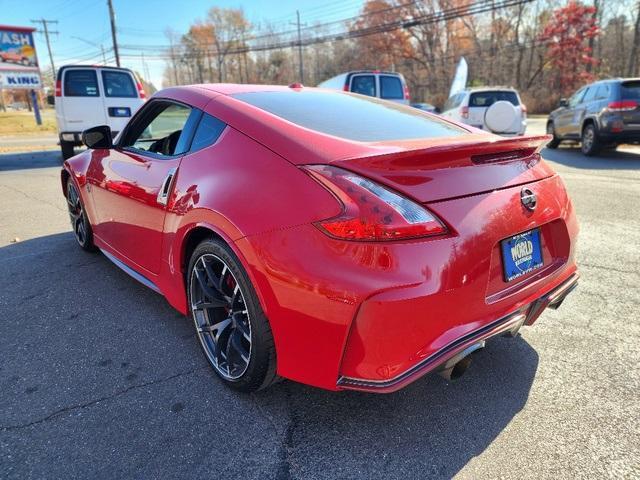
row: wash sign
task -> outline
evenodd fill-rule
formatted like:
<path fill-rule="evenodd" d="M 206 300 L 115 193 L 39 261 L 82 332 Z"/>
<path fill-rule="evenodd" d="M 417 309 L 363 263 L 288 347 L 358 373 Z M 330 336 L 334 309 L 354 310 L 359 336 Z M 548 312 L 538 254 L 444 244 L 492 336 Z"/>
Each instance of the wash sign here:
<path fill-rule="evenodd" d="M 40 75 L 38 72 L 8 72 L 0 71 L 0 87 L 4 89 L 40 89 L 42 85 Z"/>
<path fill-rule="evenodd" d="M 34 28 L 30 27 L 17 27 L 0 25 L 0 71 L 25 71 L 38 72 L 39 68 L 33 36 Z"/>

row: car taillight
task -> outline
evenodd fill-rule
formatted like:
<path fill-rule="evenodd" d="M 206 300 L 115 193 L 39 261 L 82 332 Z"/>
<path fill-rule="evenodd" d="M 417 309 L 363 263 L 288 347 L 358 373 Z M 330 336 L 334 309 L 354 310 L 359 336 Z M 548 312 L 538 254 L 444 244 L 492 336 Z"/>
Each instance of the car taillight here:
<path fill-rule="evenodd" d="M 404 98 L 407 100 L 411 99 L 410 98 L 410 92 L 408 87 L 409 86 L 405 84 L 404 89 Z"/>
<path fill-rule="evenodd" d="M 62 95 L 61 80 L 56 80 L 55 87 L 55 96 L 57 97 L 61 97 Z"/>
<path fill-rule="evenodd" d="M 347 91 L 347 92 L 349 91 L 349 87 L 347 83 L 345 83 L 343 87 L 343 91 Z"/>
<path fill-rule="evenodd" d="M 146 94 L 142 85 L 141 82 L 136 82 L 137 90 L 138 90 L 139 98 L 143 99 L 146 98 Z"/>
<path fill-rule="evenodd" d="M 467 119 L 469 118 L 469 109 L 467 106 L 463 106 L 460 110 L 461 117 Z"/>
<path fill-rule="evenodd" d="M 606 108 L 610 111 L 630 111 L 636 109 L 638 106 L 638 102 L 634 100 L 625 100 L 619 101 L 610 102 Z"/>
<path fill-rule="evenodd" d="M 337 197 L 343 206 L 343 211 L 339 216 L 315 223 L 317 227 L 330 236 L 345 240 L 368 241 L 388 241 L 445 234 L 447 230 L 443 223 L 432 213 L 417 203 L 373 181 L 337 167 L 323 165 L 303 166 L 302 168 Z"/>
<path fill-rule="evenodd" d="M 523 114 L 524 118 L 525 117 L 527 116 L 527 112 L 528 112 L 527 108 L 525 104 L 521 104 L 521 110 Z"/>

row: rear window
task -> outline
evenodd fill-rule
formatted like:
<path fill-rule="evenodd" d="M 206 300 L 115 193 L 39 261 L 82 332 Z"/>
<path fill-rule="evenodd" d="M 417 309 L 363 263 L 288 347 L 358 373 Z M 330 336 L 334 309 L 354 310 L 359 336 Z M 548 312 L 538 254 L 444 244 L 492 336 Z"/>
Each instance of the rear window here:
<path fill-rule="evenodd" d="M 466 130 L 422 112 L 412 107 L 371 98 L 365 98 L 347 94 L 305 90 L 297 92 L 291 91 L 237 93 L 232 97 L 278 116 L 300 126 L 326 134 L 351 140 L 369 142 L 465 135 Z"/>
<path fill-rule="evenodd" d="M 624 100 L 640 100 L 640 81 L 631 81 L 629 82 L 625 82 L 621 84 L 621 98 Z"/>
<path fill-rule="evenodd" d="M 498 101 L 507 101 L 516 106 L 520 104 L 516 93 L 512 91 L 487 91 L 485 92 L 479 92 L 471 93 L 469 101 L 469 107 L 488 107 Z"/>
<path fill-rule="evenodd" d="M 400 78 L 395 76 L 380 76 L 380 80 L 381 98 L 386 99 L 404 99 L 404 94 L 402 84 Z"/>
<path fill-rule="evenodd" d="M 67 70 L 65 74 L 64 87 L 64 96 L 81 97 L 95 97 L 99 96 L 96 71 L 87 69 L 82 70 Z"/>
<path fill-rule="evenodd" d="M 103 70 L 102 75 L 105 93 L 107 97 L 137 98 L 138 95 L 130 73 L 118 71 Z"/>
<path fill-rule="evenodd" d="M 375 86 L 375 77 L 372 75 L 357 75 L 352 77 L 351 90 L 354 93 L 376 97 Z"/>

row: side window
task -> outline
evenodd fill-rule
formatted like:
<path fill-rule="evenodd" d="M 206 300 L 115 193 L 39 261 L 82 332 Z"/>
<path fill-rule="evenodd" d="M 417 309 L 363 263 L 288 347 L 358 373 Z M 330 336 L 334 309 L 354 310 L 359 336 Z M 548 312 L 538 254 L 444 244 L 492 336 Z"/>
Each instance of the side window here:
<path fill-rule="evenodd" d="M 596 85 L 592 85 L 592 86 L 588 88 L 586 92 L 582 101 L 584 103 L 590 102 L 594 100 L 595 100 L 598 87 Z"/>
<path fill-rule="evenodd" d="M 383 99 L 404 99 L 404 93 L 401 80 L 398 76 L 380 75 L 380 86 L 381 92 L 380 97 Z"/>
<path fill-rule="evenodd" d="M 354 93 L 356 93 L 374 97 L 376 96 L 375 81 L 375 77 L 372 75 L 358 75 L 352 77 L 351 90 Z"/>
<path fill-rule="evenodd" d="M 604 100 L 609 98 L 610 92 L 608 84 L 604 83 L 606 84 L 603 84 L 599 85 L 597 92 L 596 99 L 600 100 Z"/>
<path fill-rule="evenodd" d="M 193 151 L 199 150 L 215 143 L 223 131 L 226 126 L 226 124 L 220 120 L 208 114 L 204 113 L 194 135 L 190 150 Z"/>
<path fill-rule="evenodd" d="M 138 98 L 138 95 L 131 76 L 129 73 L 121 71 L 109 70 L 102 70 L 102 77 L 105 94 L 106 97 Z"/>
<path fill-rule="evenodd" d="M 568 103 L 569 107 L 574 107 L 579 104 L 586 90 L 586 88 L 582 88 L 577 92 L 570 98 Z"/>
<path fill-rule="evenodd" d="M 188 135 L 182 133 L 187 130 L 186 125 L 194 123 L 199 115 L 198 111 L 184 105 L 165 101 L 153 101 L 146 105 L 127 130 L 120 146 L 131 150 L 143 153 L 152 153 L 158 156 L 172 156 L 184 153 L 188 150 Z"/>
<path fill-rule="evenodd" d="M 64 77 L 64 96 L 79 97 L 98 97 L 99 95 L 98 85 L 96 71 L 89 69 L 75 69 L 71 70 L 66 70 Z"/>

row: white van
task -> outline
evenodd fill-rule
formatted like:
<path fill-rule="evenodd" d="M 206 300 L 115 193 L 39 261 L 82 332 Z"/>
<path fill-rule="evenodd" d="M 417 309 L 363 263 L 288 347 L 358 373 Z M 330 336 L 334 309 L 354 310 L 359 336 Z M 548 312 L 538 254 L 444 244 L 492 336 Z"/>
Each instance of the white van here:
<path fill-rule="evenodd" d="M 84 130 L 99 125 L 108 125 L 115 136 L 126 124 L 130 118 L 145 101 L 146 95 L 140 83 L 131 70 L 124 68 L 93 66 L 67 65 L 58 70 L 55 89 L 55 108 L 59 139 L 63 158 L 67 159 L 74 155 L 74 147 L 81 145 L 81 135 Z"/>
<path fill-rule="evenodd" d="M 483 87 L 464 90 L 451 96 L 446 102 L 441 115 L 472 126 L 505 136 L 524 135 L 527 125 L 527 108 L 522 102 L 517 91 L 511 88 L 495 87 Z"/>
<path fill-rule="evenodd" d="M 346 72 L 331 78 L 319 84 L 318 88 L 326 88 L 351 92 L 379 98 L 404 104 L 410 104 L 409 90 L 404 78 L 401 74 L 394 72 L 388 72 L 373 70 L 361 70 Z"/>

